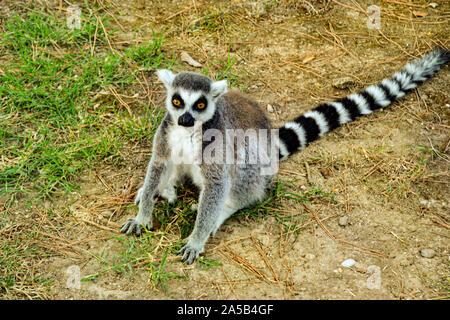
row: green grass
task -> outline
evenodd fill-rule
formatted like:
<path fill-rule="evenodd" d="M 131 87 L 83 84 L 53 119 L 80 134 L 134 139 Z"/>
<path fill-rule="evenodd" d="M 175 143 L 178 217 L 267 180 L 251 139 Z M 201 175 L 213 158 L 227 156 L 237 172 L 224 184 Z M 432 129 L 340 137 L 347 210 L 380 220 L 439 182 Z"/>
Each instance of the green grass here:
<path fill-rule="evenodd" d="M 138 46 L 134 46 L 127 49 L 124 55 L 135 63 L 139 65 L 139 70 L 150 70 L 155 69 L 159 67 L 161 63 L 165 63 L 166 59 L 165 55 L 161 52 L 161 47 L 163 43 L 163 34 L 158 34 L 153 31 L 153 40 L 151 41 L 145 42 Z"/>
<path fill-rule="evenodd" d="M 240 66 L 240 70 L 236 70 L 235 63 L 236 65 L 236 59 L 231 57 L 230 55 L 227 55 L 227 59 L 225 60 L 214 61 L 209 63 L 200 72 L 207 76 L 212 76 L 215 81 L 218 81 L 226 79 L 229 87 L 235 87 L 240 90 L 245 91 L 247 87 L 239 81 L 241 75 L 247 71 Z M 212 70 L 216 70 L 215 72 Z"/>
<path fill-rule="evenodd" d="M 429 147 L 421 145 L 415 145 L 415 146 L 417 149 L 422 151 L 431 155 L 431 160 L 432 162 L 435 158 L 435 156 L 443 158 L 444 156 L 445 158 L 445 154 L 444 154 L 438 150 L 433 147 Z"/>
<path fill-rule="evenodd" d="M 77 187 L 76 177 L 83 169 L 90 168 L 93 163 L 107 159 L 116 164 L 121 164 L 120 149 L 124 141 L 133 141 L 145 139 L 153 134 L 162 116 L 162 112 L 142 101 L 137 102 L 142 117 L 132 117 L 124 114 L 124 108 L 114 100 L 95 109 L 96 102 L 93 98 L 97 92 L 109 92 L 111 86 L 118 92 L 124 92 L 134 83 L 139 72 L 152 70 L 169 61 L 161 51 L 162 35 L 154 34 L 153 40 L 120 52 L 109 50 L 105 34 L 96 29 L 97 21 L 94 15 L 85 17 L 81 29 L 72 31 L 66 28 L 64 20 L 48 14 L 31 12 L 23 16 L 14 16 L 5 23 L 3 32 L 0 36 L 0 51 L 4 59 L 0 76 L 0 156 L 3 160 L 0 164 L 0 199 L 7 194 L 7 200 L 12 200 L 17 193 L 31 193 L 35 200 L 57 193 L 65 193 Z M 109 20 L 104 16 L 99 16 L 101 23 L 110 29 Z M 117 116 L 119 123 L 106 122 L 105 117 Z"/>

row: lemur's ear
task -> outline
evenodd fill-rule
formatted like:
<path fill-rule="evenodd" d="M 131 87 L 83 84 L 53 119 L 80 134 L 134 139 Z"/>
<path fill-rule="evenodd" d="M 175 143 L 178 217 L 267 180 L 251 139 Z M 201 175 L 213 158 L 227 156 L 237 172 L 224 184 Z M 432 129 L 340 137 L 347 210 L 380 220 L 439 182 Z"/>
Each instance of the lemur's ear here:
<path fill-rule="evenodd" d="M 171 86 L 173 81 L 176 75 L 169 70 L 165 69 L 159 69 L 158 71 L 157 69 L 157 74 L 160 80 L 162 81 L 166 88 L 172 87 Z"/>
<path fill-rule="evenodd" d="M 227 80 L 220 80 L 222 81 L 213 82 L 211 86 L 211 93 L 214 98 L 215 98 L 222 94 L 227 92 Z"/>

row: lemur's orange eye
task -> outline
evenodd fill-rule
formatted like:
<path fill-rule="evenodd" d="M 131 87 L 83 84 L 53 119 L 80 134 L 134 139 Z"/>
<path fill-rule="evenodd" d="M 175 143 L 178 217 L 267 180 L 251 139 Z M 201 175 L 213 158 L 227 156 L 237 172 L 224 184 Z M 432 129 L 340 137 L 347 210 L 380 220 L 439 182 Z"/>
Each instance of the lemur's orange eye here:
<path fill-rule="evenodd" d="M 202 109 L 205 108 L 205 103 L 198 103 L 197 106 L 198 109 Z"/>
<path fill-rule="evenodd" d="M 181 105 L 181 101 L 177 99 L 173 99 L 173 101 L 172 101 L 175 106 L 180 106 Z"/>

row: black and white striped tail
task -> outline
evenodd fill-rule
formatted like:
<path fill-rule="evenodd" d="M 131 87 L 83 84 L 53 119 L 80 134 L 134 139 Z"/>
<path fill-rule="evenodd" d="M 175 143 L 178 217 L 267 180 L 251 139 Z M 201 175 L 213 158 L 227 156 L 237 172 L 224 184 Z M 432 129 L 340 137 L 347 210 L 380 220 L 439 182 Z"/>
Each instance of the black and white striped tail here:
<path fill-rule="evenodd" d="M 337 100 L 333 102 L 324 103 L 312 110 L 287 123 L 279 129 L 280 147 L 279 157 L 283 160 L 294 153 L 304 148 L 324 134 L 334 129 L 347 122 L 354 121 L 357 117 L 371 113 L 375 110 L 387 106 L 407 93 L 432 76 L 450 61 L 450 51 L 439 47 L 406 65 L 402 70 L 394 74 L 391 78 L 383 80 L 380 84 L 371 86 L 362 91 Z"/>

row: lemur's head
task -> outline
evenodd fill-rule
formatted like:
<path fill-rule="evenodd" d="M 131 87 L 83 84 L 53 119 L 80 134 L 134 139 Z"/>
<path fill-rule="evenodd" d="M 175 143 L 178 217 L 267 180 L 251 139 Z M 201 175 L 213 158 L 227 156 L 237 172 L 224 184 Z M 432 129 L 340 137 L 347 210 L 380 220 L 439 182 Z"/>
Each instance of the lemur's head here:
<path fill-rule="evenodd" d="M 186 127 L 193 127 L 195 121 L 199 121 L 203 123 L 211 119 L 215 112 L 217 99 L 227 91 L 227 84 L 226 80 L 219 81 L 215 82 L 208 77 L 200 74 L 189 72 L 183 72 L 175 74 L 168 70 L 163 69 L 157 71 L 158 77 L 164 84 L 167 90 L 166 107 L 169 113 L 176 124 Z"/>

